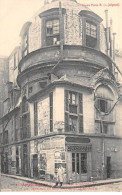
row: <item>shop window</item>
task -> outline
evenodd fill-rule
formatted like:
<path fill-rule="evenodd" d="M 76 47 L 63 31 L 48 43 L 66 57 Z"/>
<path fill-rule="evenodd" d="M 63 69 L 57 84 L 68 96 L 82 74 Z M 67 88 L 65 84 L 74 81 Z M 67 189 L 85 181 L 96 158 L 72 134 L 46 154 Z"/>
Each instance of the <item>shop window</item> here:
<path fill-rule="evenodd" d="M 87 173 L 87 154 L 85 153 L 81 153 L 81 173 Z"/>
<path fill-rule="evenodd" d="M 47 46 L 52 45 L 56 45 L 60 44 L 59 28 L 59 19 L 53 19 L 55 20 L 50 20 L 46 22 L 46 44 Z"/>
<path fill-rule="evenodd" d="M 72 171 L 74 174 L 75 170 L 75 153 L 72 153 Z"/>
<path fill-rule="evenodd" d="M 96 25 L 91 23 L 87 21 L 86 22 L 86 46 L 94 48 L 97 46 L 97 26 Z"/>
<path fill-rule="evenodd" d="M 87 173 L 87 153 L 72 153 L 72 173 L 82 174 L 83 173 Z"/>

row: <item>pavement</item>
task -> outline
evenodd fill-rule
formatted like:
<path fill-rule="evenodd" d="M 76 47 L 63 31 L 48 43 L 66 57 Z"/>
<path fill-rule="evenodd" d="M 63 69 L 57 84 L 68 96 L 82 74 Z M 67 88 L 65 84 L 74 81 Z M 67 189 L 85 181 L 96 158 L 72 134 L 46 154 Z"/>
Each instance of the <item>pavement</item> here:
<path fill-rule="evenodd" d="M 83 188 L 95 186 L 105 185 L 109 184 L 122 182 L 122 178 L 117 178 L 115 179 L 99 180 L 100 181 L 84 182 L 77 183 L 67 184 L 63 184 L 62 189 L 80 188 Z M 55 183 L 47 182 L 48 181 L 43 181 L 31 178 L 24 177 L 20 176 L 12 175 L 4 174 L 0 174 L 7 177 L 16 179 L 17 181 L 17 179 L 20 180 L 27 182 L 29 182 L 29 184 L 26 184 L 25 182 L 25 186 L 30 186 L 34 184 L 42 185 L 43 186 L 52 188 L 53 186 L 54 188 Z"/>

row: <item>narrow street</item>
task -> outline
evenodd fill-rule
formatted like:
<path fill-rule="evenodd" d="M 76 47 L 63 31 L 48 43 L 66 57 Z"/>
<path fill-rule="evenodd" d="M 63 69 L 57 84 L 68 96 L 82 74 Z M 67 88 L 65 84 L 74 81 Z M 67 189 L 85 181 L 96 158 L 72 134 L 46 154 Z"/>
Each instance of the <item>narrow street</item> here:
<path fill-rule="evenodd" d="M 39 191 L 44 192 L 50 191 L 49 192 L 53 191 L 72 192 L 76 191 L 95 192 L 99 192 L 103 191 L 110 192 L 121 192 L 122 190 L 122 182 L 110 184 L 98 186 L 89 187 L 81 188 L 64 189 L 59 188 L 55 188 L 45 187 L 38 184 L 31 183 L 20 180 L 15 179 L 3 176 L 2 175 L 1 184 L 1 192 L 7 192 L 14 191 L 18 192 L 21 191 L 28 191 L 35 192 Z"/>

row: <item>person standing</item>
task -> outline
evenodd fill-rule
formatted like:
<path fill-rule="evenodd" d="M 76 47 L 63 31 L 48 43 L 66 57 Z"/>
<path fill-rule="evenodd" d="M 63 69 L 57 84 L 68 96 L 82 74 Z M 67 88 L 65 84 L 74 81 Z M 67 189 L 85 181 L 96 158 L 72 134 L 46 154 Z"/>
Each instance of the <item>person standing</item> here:
<path fill-rule="evenodd" d="M 58 170 L 57 169 L 56 181 L 56 185 L 54 187 L 58 186 L 58 183 L 60 183 L 60 187 L 62 187 L 64 176 L 64 169 L 60 163 Z"/>

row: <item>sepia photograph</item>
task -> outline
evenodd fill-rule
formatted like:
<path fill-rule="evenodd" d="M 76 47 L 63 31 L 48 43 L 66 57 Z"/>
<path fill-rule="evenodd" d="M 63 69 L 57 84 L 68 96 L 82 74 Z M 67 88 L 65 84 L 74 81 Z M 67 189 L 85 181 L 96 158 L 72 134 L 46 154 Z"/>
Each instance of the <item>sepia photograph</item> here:
<path fill-rule="evenodd" d="M 122 192 L 122 4 L 121 0 L 0 0 L 0 105 L 0 192 L 77 192 Z"/>

